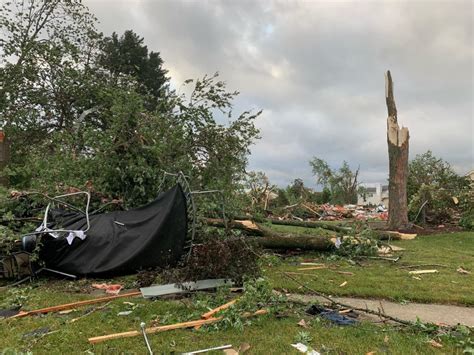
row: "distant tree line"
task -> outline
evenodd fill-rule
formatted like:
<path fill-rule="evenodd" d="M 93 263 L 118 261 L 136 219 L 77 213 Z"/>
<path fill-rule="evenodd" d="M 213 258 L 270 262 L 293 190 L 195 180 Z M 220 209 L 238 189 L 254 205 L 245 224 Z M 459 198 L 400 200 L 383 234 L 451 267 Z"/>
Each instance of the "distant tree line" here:
<path fill-rule="evenodd" d="M 460 225 L 470 229 L 474 229 L 474 182 L 467 177 L 457 174 L 448 162 L 433 155 L 431 150 L 418 155 L 409 162 L 407 189 L 407 198 L 409 202 L 409 216 L 411 222 L 423 224 L 433 224 L 453 221 L 456 214 L 461 216 Z M 305 186 L 303 180 L 298 178 L 284 189 L 272 184 L 267 176 L 262 172 L 248 174 L 246 187 L 249 195 L 253 197 L 252 207 L 259 213 L 274 211 L 292 205 L 308 202 L 316 204 L 328 203 L 338 205 L 352 204 L 357 203 L 358 196 L 363 196 L 366 191 L 359 183 L 359 167 L 355 171 L 351 169 L 348 163 L 344 161 L 339 169 L 332 169 L 327 162 L 322 159 L 315 157 L 309 162 L 317 184 L 322 187 L 322 191 L 316 191 Z"/>

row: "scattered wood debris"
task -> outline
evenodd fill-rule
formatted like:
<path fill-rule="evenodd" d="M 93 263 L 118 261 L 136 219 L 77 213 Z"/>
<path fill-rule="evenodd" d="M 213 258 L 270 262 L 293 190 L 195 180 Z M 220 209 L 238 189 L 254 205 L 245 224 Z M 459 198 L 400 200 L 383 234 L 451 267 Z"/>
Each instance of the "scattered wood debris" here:
<path fill-rule="evenodd" d="M 302 268 L 298 268 L 297 271 L 306 271 L 313 270 L 326 269 L 327 267 L 323 265 L 322 266 L 318 266 Z"/>
<path fill-rule="evenodd" d="M 353 310 L 349 308 L 347 309 L 339 310 L 338 313 L 341 314 L 346 314 L 352 312 L 353 312 Z"/>
<path fill-rule="evenodd" d="M 409 274 L 416 275 L 425 274 L 429 274 L 438 273 L 438 270 L 434 269 L 430 269 L 432 270 L 419 270 L 409 271 Z"/>
<path fill-rule="evenodd" d="M 101 310 L 107 307 L 110 303 L 111 302 L 107 302 L 105 305 L 99 306 L 91 309 L 87 311 L 82 315 L 78 317 L 72 319 L 67 323 L 73 323 L 83 318 L 88 316 L 93 313 L 99 310 Z"/>
<path fill-rule="evenodd" d="M 127 297 L 134 297 L 142 294 L 137 290 L 136 292 L 132 292 L 124 294 L 113 296 L 104 297 L 83 301 L 76 302 L 39 309 L 25 312 L 21 312 L 10 318 L 19 318 L 32 315 L 45 314 L 45 313 L 56 312 L 69 309 L 73 309 L 81 306 L 95 304 L 106 302 L 117 299 Z"/>
<path fill-rule="evenodd" d="M 461 267 L 459 267 L 456 271 L 461 274 L 471 274 L 471 272 Z"/>
<path fill-rule="evenodd" d="M 388 245 L 386 246 L 382 246 L 378 248 L 378 254 L 381 255 L 390 255 L 394 252 L 403 251 L 406 249 L 396 246 L 392 245 Z"/>
<path fill-rule="evenodd" d="M 211 310 L 208 312 L 201 315 L 202 320 L 203 319 L 207 319 L 211 317 L 217 313 L 230 307 L 234 305 L 238 300 L 239 299 L 234 299 L 227 303 Z"/>
<path fill-rule="evenodd" d="M 223 350 L 225 354 L 237 354 L 239 353 L 232 349 L 231 350 L 232 346 L 231 344 L 227 345 L 226 345 L 209 348 L 195 351 L 190 352 L 186 352 L 181 355 L 188 355 L 206 353 L 212 351 Z M 230 350 L 230 352 L 227 351 Z"/>
<path fill-rule="evenodd" d="M 303 266 L 323 266 L 325 265 L 321 263 L 307 262 L 301 262 L 300 265 Z"/>
<path fill-rule="evenodd" d="M 223 350 L 223 353 L 226 355 L 238 355 L 243 354 L 250 349 L 250 345 L 247 343 L 243 343 L 236 349 L 233 348 L 229 349 Z"/>
<path fill-rule="evenodd" d="M 310 328 L 309 327 L 305 320 L 303 319 L 302 319 L 296 324 L 299 325 L 299 326 L 304 328 L 306 329 Z"/>
<path fill-rule="evenodd" d="M 344 271 L 339 271 L 335 270 L 334 272 L 344 275 L 348 275 L 351 276 L 356 275 L 352 272 Z"/>
<path fill-rule="evenodd" d="M 443 346 L 442 344 L 438 342 L 433 339 L 431 339 L 428 343 L 433 347 L 438 348 L 442 348 Z"/>
<path fill-rule="evenodd" d="M 215 323 L 221 321 L 223 317 L 210 318 L 185 322 L 162 326 L 153 327 L 145 329 L 145 334 L 151 334 L 171 330 L 177 329 L 192 328 L 196 326 Z M 128 337 L 132 337 L 141 335 L 142 333 L 139 331 L 134 330 L 134 331 L 123 332 L 94 337 L 89 338 L 88 341 L 92 344 L 103 342 L 108 340 L 117 339 Z M 253 313 L 244 313 L 243 316 L 248 317 L 266 314 L 269 312 L 265 309 L 261 309 Z"/>

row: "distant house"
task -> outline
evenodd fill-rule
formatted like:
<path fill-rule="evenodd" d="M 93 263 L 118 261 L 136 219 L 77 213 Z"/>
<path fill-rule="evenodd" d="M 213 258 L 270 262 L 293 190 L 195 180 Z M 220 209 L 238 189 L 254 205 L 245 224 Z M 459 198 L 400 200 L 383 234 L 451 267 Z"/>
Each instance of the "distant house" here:
<path fill-rule="evenodd" d="M 474 181 L 474 170 L 472 170 L 466 174 L 466 178 L 471 179 L 469 180 Z"/>
<path fill-rule="evenodd" d="M 388 200 L 389 194 L 388 185 L 384 185 L 380 183 L 363 183 L 359 185 L 365 189 L 365 193 L 361 194 L 358 194 L 358 198 L 357 205 L 377 205 L 382 204 L 388 208 Z"/>

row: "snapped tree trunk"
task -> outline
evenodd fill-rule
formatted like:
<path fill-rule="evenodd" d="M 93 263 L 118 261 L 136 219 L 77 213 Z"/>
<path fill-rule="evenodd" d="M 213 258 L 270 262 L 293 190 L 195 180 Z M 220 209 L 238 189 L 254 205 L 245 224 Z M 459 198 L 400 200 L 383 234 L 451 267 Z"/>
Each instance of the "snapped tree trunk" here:
<path fill-rule="evenodd" d="M 407 189 L 408 160 L 409 150 L 409 133 L 408 128 L 398 126 L 397 112 L 393 92 L 393 84 L 390 71 L 387 71 L 385 79 L 385 86 L 386 102 L 388 111 L 387 126 L 387 136 L 389 160 L 389 218 L 388 223 L 390 229 L 402 229 L 408 227 Z"/>

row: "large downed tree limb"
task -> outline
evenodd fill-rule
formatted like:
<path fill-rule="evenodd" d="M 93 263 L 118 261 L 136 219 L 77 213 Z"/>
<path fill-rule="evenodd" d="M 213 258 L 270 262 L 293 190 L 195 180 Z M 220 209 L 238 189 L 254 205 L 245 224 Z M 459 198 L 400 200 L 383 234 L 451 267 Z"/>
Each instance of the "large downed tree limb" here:
<path fill-rule="evenodd" d="M 232 221 L 228 221 L 226 225 L 222 219 L 206 218 L 202 220 L 206 225 L 214 227 L 223 228 L 238 229 L 244 231 L 249 234 L 252 235 L 262 236 L 265 235 L 265 231 L 262 228 L 252 221 L 248 220 L 238 221 L 234 220 Z"/>
<path fill-rule="evenodd" d="M 323 240 L 331 240 L 326 236 L 320 236 L 304 234 L 280 233 L 274 231 L 250 220 L 235 220 L 227 223 L 228 228 L 241 230 L 252 236 L 267 237 L 268 239 L 260 242 L 263 247 L 270 248 L 274 244 L 276 249 L 278 245 L 286 245 L 281 248 L 302 248 L 308 250 L 313 247 L 313 250 L 328 250 L 322 243 Z M 418 235 L 414 234 L 403 233 L 395 231 L 377 231 L 375 236 L 381 240 L 409 240 L 413 239 Z M 224 228 L 226 225 L 222 219 L 215 219 L 207 218 L 202 221 L 209 226 Z M 318 228 L 312 224 L 318 222 L 301 222 L 289 221 L 288 225 L 313 228 Z M 351 229 L 344 227 L 338 227 L 338 233 L 348 233 Z M 307 238 L 308 241 L 312 238 L 320 238 L 322 241 L 315 242 L 307 242 L 300 238 Z M 283 221 L 276 220 L 279 222 L 287 222 Z M 257 238 L 252 239 L 257 241 Z M 294 243 L 292 247 L 292 240 Z"/>
<path fill-rule="evenodd" d="M 108 302 L 116 299 L 129 297 L 133 297 L 141 295 L 141 292 L 137 291 L 111 296 L 81 301 L 65 304 L 49 307 L 24 312 L 22 311 L 16 315 L 9 318 L 20 318 L 33 315 L 44 314 L 52 312 L 56 312 L 64 310 L 73 309 L 86 305 L 90 305 L 95 304 Z"/>
<path fill-rule="evenodd" d="M 270 222 L 273 224 L 278 225 L 282 225 L 295 226 L 309 228 L 320 228 L 324 229 L 339 232 L 346 233 L 351 230 L 350 229 L 350 228 L 333 225 L 325 223 L 317 222 L 301 221 L 285 220 L 271 219 L 266 220 Z"/>
<path fill-rule="evenodd" d="M 379 231 L 378 234 L 377 234 L 380 240 L 410 240 L 415 239 L 416 235 L 418 234 L 400 233 L 402 232 L 392 231 Z"/>
<path fill-rule="evenodd" d="M 256 237 L 248 238 L 248 240 L 257 244 L 263 248 L 270 249 L 298 249 L 305 250 L 328 251 L 334 249 L 334 243 L 327 237 L 319 236 L 297 235 L 276 235 L 270 236 Z"/>
<path fill-rule="evenodd" d="M 273 218 L 260 218 L 240 216 L 236 216 L 234 221 L 238 222 L 247 220 L 251 220 L 256 222 L 265 223 L 269 223 L 277 225 L 284 225 L 301 227 L 310 228 L 320 228 L 338 232 L 347 233 L 351 228 L 347 227 L 338 226 L 327 223 L 315 221 L 307 221 L 285 220 L 281 220 Z"/>
<path fill-rule="evenodd" d="M 243 231 L 252 236 L 246 239 L 257 244 L 264 248 L 275 249 L 296 249 L 311 250 L 326 251 L 333 248 L 334 244 L 329 237 L 303 234 L 282 234 L 248 220 L 244 221 L 232 221 L 226 225 L 232 229 L 238 229 Z M 214 227 L 225 228 L 225 223 L 220 219 L 212 219 L 208 218 L 202 220 L 206 224 Z"/>
<path fill-rule="evenodd" d="M 387 71 L 385 78 L 385 85 L 386 103 L 388 112 L 387 125 L 387 136 L 389 160 L 389 219 L 388 224 L 390 229 L 402 229 L 408 227 L 407 187 L 408 162 L 409 146 L 409 132 L 407 127 L 399 127 L 398 123 L 397 112 L 393 92 L 393 84 L 390 71 Z"/>

